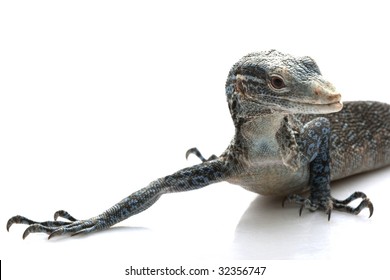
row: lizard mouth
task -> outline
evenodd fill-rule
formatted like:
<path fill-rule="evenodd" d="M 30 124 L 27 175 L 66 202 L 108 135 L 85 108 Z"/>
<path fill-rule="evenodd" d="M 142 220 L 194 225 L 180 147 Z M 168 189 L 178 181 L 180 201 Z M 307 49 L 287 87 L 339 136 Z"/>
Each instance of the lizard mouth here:
<path fill-rule="evenodd" d="M 285 98 L 273 96 L 272 97 L 268 96 L 267 97 L 263 96 L 262 100 L 251 100 L 256 103 L 263 106 L 265 105 L 276 110 L 281 111 L 292 113 L 305 114 L 325 114 L 332 113 L 340 111 L 343 107 L 340 94 L 334 94 L 334 96 L 320 100 L 319 99 L 299 98 L 295 99 L 289 98 Z"/>
<path fill-rule="evenodd" d="M 343 107 L 343 103 L 339 100 L 332 102 L 324 103 L 320 103 L 307 101 L 293 100 L 295 101 L 290 100 L 292 107 L 291 105 L 292 110 L 290 110 L 294 113 L 313 114 L 325 114 L 332 113 L 340 111 Z"/>
<path fill-rule="evenodd" d="M 342 104 L 341 100 L 335 102 L 323 104 L 313 104 L 309 103 L 308 105 L 310 106 L 317 107 L 318 113 L 331 113 L 340 111 L 343 107 L 343 103 Z"/>

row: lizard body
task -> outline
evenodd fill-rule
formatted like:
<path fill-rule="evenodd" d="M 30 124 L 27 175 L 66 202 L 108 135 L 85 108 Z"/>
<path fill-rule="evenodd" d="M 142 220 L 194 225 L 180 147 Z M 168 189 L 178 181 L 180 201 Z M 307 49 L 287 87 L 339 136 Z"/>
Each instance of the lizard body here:
<path fill-rule="evenodd" d="M 390 150 L 386 147 L 390 147 L 390 124 L 382 120 L 390 119 L 390 106 L 384 103 L 376 102 L 354 101 L 356 102 L 344 102 L 342 111 L 325 115 L 299 114 L 295 116 L 297 121 L 302 124 L 319 117 L 326 117 L 332 125 L 330 140 L 331 174 L 332 181 L 348 177 L 352 175 L 380 168 L 390 164 Z M 279 156 L 281 152 L 275 136 L 275 127 L 280 127 L 283 120 L 279 117 L 275 124 L 264 116 L 259 119 L 248 124 L 248 132 L 242 132 L 244 146 L 248 147 L 246 151 L 237 153 L 240 162 L 247 162 L 240 173 L 227 181 L 240 185 L 249 190 L 264 195 L 287 195 L 293 192 L 301 192 L 307 190 L 310 173 L 306 165 L 292 172 Z M 256 135 L 261 135 L 264 137 L 248 137 L 248 133 Z"/>
<path fill-rule="evenodd" d="M 36 222 L 22 216 L 14 216 L 7 222 L 7 231 L 13 223 L 29 224 L 22 237 L 34 232 L 45 232 L 51 237 L 66 234 L 88 233 L 108 228 L 117 223 L 148 208 L 158 200 L 163 194 L 198 189 L 213 183 L 224 181 L 239 185 L 251 191 L 265 195 L 285 195 L 286 199 L 301 205 L 300 212 L 305 208 L 311 211 L 319 210 L 327 212 L 329 219 L 332 209 L 355 214 L 368 207 L 371 216 L 373 212 L 373 205 L 363 192 L 355 192 L 343 201 L 331 197 L 330 184 L 331 180 L 339 179 L 358 173 L 375 169 L 390 164 L 390 105 L 377 102 L 348 102 L 342 105 L 340 94 L 336 92 L 334 86 L 323 78 L 316 63 L 309 57 L 295 57 L 272 50 L 247 55 L 237 62 L 230 70 L 226 84 L 226 94 L 230 112 L 235 126 L 235 134 L 228 148 L 218 157 L 213 155 L 207 161 L 196 148 L 190 149 L 186 155 L 195 154 L 202 160 L 200 164 L 180 170 L 173 174 L 153 181 L 146 187 L 132 194 L 98 216 L 84 220 L 77 220 L 64 210 L 57 211 L 54 216 L 54 221 Z M 349 203 L 358 198 L 362 200 L 357 207 L 349 207 Z M 307 198 L 299 194 L 305 191 L 310 191 Z M 57 221 L 58 216 L 69 221 Z"/>

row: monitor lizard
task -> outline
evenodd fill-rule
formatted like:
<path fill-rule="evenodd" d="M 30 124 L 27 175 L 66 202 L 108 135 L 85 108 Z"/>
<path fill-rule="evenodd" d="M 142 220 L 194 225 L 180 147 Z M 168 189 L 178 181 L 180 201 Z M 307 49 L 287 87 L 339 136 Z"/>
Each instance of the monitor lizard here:
<path fill-rule="evenodd" d="M 309 57 L 296 57 L 273 50 L 247 54 L 230 69 L 225 87 L 227 102 L 235 128 L 235 134 L 228 148 L 218 157 L 214 155 L 206 160 L 196 148 L 190 149 L 186 155 L 194 154 L 200 158 L 202 163 L 180 170 L 175 173 L 153 181 L 147 186 L 133 193 L 99 215 L 89 219 L 79 220 L 62 210 L 55 212 L 53 221 L 37 222 L 19 215 L 12 217 L 7 224 L 7 231 L 14 223 L 30 225 L 23 234 L 24 239 L 31 233 L 44 232 L 51 237 L 67 234 L 73 235 L 90 233 L 105 229 L 147 209 L 159 199 L 163 194 L 195 190 L 217 182 L 226 181 L 262 195 L 284 196 L 283 205 L 286 201 L 298 204 L 300 216 L 303 209 L 325 211 L 329 220 L 333 210 L 357 214 L 368 207 L 370 218 L 374 210 L 373 204 L 363 192 L 355 192 L 342 201 L 331 196 L 330 182 L 356 174 L 385 166 L 390 164 L 390 105 L 371 101 L 341 102 L 341 95 L 336 91 L 334 86 L 323 77 L 315 61 Z M 362 200 L 356 208 L 348 204 L 357 199 Z M 57 220 L 60 217 L 69 221 Z"/>

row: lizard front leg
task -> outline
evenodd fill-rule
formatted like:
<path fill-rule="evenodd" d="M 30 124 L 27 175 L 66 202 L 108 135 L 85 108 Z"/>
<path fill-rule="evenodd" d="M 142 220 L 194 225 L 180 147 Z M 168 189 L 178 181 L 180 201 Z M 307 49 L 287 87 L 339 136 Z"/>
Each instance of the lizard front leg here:
<path fill-rule="evenodd" d="M 7 223 L 7 231 L 14 224 L 26 224 L 30 225 L 23 234 L 24 239 L 31 233 L 38 232 L 42 232 L 49 235 L 49 239 L 55 236 L 67 234 L 76 235 L 82 233 L 89 233 L 99 231 L 107 228 L 147 209 L 159 199 L 163 194 L 170 193 L 187 191 L 201 188 L 210 184 L 225 180 L 229 173 L 228 167 L 226 162 L 222 157 L 218 159 L 183 169 L 171 175 L 159 179 L 152 182 L 146 187 L 137 191 L 119 202 L 98 216 L 84 220 L 77 220 L 65 211 L 57 211 L 54 216 L 54 221 L 38 222 L 29 219 L 19 215 L 11 218 Z M 70 221 L 57 221 L 58 216 Z"/>
<path fill-rule="evenodd" d="M 331 161 L 329 149 L 329 141 L 331 133 L 330 122 L 325 118 L 321 117 L 313 120 L 305 125 L 303 135 L 300 136 L 300 149 L 304 156 L 309 162 L 309 168 L 310 176 L 309 180 L 310 194 L 308 199 L 296 194 L 289 195 L 285 200 L 293 201 L 300 205 L 300 216 L 304 207 L 310 211 L 323 210 L 328 216 L 329 221 L 332 210 L 342 211 L 358 215 L 364 208 L 368 208 L 370 212 L 370 218 L 373 213 L 373 205 L 364 193 L 360 192 L 356 192 L 344 200 L 340 200 L 336 199 L 331 196 L 330 182 L 331 178 Z M 347 205 L 354 200 L 361 198 L 362 202 L 354 208 Z"/>

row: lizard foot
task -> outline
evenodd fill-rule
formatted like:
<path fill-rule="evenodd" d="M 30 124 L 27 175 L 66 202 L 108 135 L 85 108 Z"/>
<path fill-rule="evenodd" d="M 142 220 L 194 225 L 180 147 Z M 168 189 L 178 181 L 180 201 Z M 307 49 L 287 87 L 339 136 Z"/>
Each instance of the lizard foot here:
<path fill-rule="evenodd" d="M 42 232 L 48 234 L 48 239 L 65 234 L 70 234 L 73 236 L 82 233 L 86 233 L 98 230 L 104 228 L 104 224 L 97 218 L 86 220 L 78 220 L 65 211 L 61 210 L 54 213 L 54 221 L 38 222 L 29 219 L 19 215 L 15 216 L 8 220 L 7 225 L 7 232 L 13 224 L 25 224 L 30 225 L 23 234 L 23 240 L 31 233 Z M 59 217 L 69 220 L 67 221 L 57 221 L 58 217 Z"/>
<path fill-rule="evenodd" d="M 186 153 L 186 159 L 188 159 L 189 155 L 192 154 L 196 155 L 202 162 L 204 162 L 212 160 L 217 159 L 217 156 L 216 155 L 212 155 L 207 159 L 206 160 L 196 147 L 189 149 Z"/>
<path fill-rule="evenodd" d="M 358 215 L 363 209 L 368 208 L 370 212 L 369 217 L 371 217 L 373 213 L 374 209 L 372 202 L 367 197 L 364 193 L 360 192 L 355 192 L 346 199 L 344 200 L 340 200 L 330 197 L 326 200 L 317 201 L 294 194 L 288 196 L 283 200 L 282 205 L 284 207 L 286 201 L 294 202 L 300 206 L 299 215 L 301 216 L 304 208 L 312 212 L 317 210 L 321 210 L 325 212 L 328 216 L 328 220 L 330 220 L 332 210 L 336 210 L 353 214 Z M 361 203 L 356 207 L 352 207 L 347 205 L 358 198 L 362 199 Z"/>

